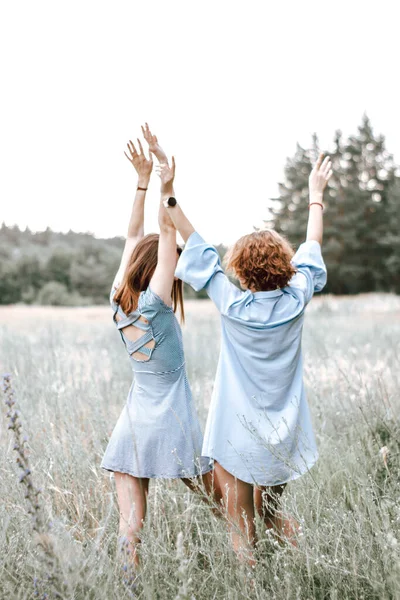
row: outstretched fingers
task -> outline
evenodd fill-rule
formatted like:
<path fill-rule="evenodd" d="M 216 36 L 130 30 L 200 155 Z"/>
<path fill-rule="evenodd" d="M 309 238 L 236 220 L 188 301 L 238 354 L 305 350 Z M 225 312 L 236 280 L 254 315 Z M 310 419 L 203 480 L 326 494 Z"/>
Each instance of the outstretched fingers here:
<path fill-rule="evenodd" d="M 173 157 L 172 160 L 172 165 L 170 168 L 167 163 L 161 163 L 156 166 L 156 172 L 160 178 L 162 183 L 166 184 L 173 181 L 174 180 L 175 170 L 175 162 Z"/>
<path fill-rule="evenodd" d="M 141 126 L 142 131 L 144 139 L 149 143 L 150 143 L 152 136 L 151 132 L 147 123 L 145 123 L 145 126 Z"/>
<path fill-rule="evenodd" d="M 174 176 L 176 166 L 175 159 L 173 155 L 171 161 L 171 166 L 169 166 L 168 160 L 167 162 L 159 163 L 156 167 L 156 171 L 159 172 L 163 172 L 169 170 Z"/>
<path fill-rule="evenodd" d="M 127 147 L 129 151 L 130 155 L 129 157 L 125 151 L 124 152 L 125 155 L 128 159 L 131 163 L 136 156 L 138 154 L 134 145 L 132 141 L 130 139 L 128 143 L 127 142 Z"/>
<path fill-rule="evenodd" d="M 317 171 L 320 169 L 323 159 L 324 155 L 325 154 L 321 152 L 319 155 L 314 167 Z"/>
<path fill-rule="evenodd" d="M 159 163 L 155 168 L 157 174 L 161 179 L 163 174 L 166 170 L 169 170 L 168 164 L 164 163 Z"/>
<path fill-rule="evenodd" d="M 147 123 L 145 123 L 145 127 L 142 126 L 142 130 L 144 138 L 150 146 L 154 146 L 158 144 L 158 140 L 156 135 L 151 133 L 151 132 Z"/>
<path fill-rule="evenodd" d="M 143 148 L 141 142 L 139 138 L 137 138 L 138 145 L 140 150 L 140 154 L 143 155 L 144 155 L 144 153 Z"/>
<path fill-rule="evenodd" d="M 137 154 L 137 151 L 135 146 L 131 140 L 129 140 L 128 147 L 133 155 Z"/>
<path fill-rule="evenodd" d="M 330 157 L 326 157 L 321 166 L 320 171 L 323 177 L 326 179 L 330 171 L 332 171 L 332 163 Z"/>
<path fill-rule="evenodd" d="M 146 121 L 145 126 L 141 126 L 142 131 L 144 139 L 149 143 L 150 143 L 155 136 L 153 136 L 149 128 L 149 126 L 147 122 Z"/>
<path fill-rule="evenodd" d="M 141 143 L 139 139 L 137 138 L 138 143 L 140 151 L 140 156 L 147 160 L 147 158 L 145 154 Z M 149 158 L 148 160 L 152 162 L 152 154 L 149 148 Z"/>

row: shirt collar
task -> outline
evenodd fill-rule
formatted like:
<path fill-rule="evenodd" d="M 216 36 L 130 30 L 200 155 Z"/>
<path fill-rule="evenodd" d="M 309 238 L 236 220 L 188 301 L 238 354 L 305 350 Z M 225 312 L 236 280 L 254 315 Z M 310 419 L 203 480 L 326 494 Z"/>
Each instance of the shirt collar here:
<path fill-rule="evenodd" d="M 280 289 L 276 289 L 276 290 L 254 292 L 252 293 L 255 298 L 268 298 L 281 296 L 284 292 Z"/>

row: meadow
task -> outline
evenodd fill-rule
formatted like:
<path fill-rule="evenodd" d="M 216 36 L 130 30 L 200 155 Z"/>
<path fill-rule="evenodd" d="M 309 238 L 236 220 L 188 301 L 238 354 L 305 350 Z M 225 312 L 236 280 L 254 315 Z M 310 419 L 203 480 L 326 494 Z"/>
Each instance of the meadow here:
<path fill-rule="evenodd" d="M 24 482 L 20 483 L 12 430 L 7 430 L 7 407 L 3 403 L 0 424 L 0 599 L 58 598 L 103 600 L 132 598 L 165 600 L 254 599 L 301 600 L 400 599 L 400 297 L 378 294 L 343 298 L 326 296 L 313 299 L 307 313 L 303 343 L 306 386 L 320 453 L 318 464 L 307 474 L 289 485 L 283 499 L 283 509 L 295 515 L 302 526 L 297 548 L 279 544 L 258 524 L 257 564 L 253 570 L 239 563 L 231 550 L 224 523 L 213 514 L 203 501 L 178 482 L 151 482 L 149 510 L 142 541 L 142 568 L 134 588 L 128 573 L 116 558 L 118 516 L 113 479 L 98 467 L 109 436 L 123 406 L 131 381 L 131 369 L 121 341 L 112 323 L 109 307 L 81 308 L 0 307 L 0 372 L 10 372 L 17 398 L 33 483 L 41 489 L 39 500 L 44 526 L 39 534 L 34 532 Z M 219 351 L 218 314 L 208 301 L 189 301 L 184 336 L 189 378 L 198 410 L 204 425 Z"/>

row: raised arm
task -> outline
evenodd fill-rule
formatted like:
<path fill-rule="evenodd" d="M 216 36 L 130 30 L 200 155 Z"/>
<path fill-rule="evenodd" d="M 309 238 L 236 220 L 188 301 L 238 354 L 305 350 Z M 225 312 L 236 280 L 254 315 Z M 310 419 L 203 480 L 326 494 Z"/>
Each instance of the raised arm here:
<path fill-rule="evenodd" d="M 157 157 L 161 157 L 163 161 L 160 165 L 158 171 L 161 178 L 161 194 L 158 218 L 160 230 L 157 265 L 151 280 L 150 285 L 151 290 L 156 294 L 169 306 L 172 304 L 172 291 L 175 275 L 175 271 L 178 258 L 176 238 L 176 229 L 163 204 L 163 198 L 167 195 L 172 196 L 174 192 L 173 184 L 175 172 L 174 160 L 170 169 L 165 153 L 161 156 L 159 152 Z"/>
<path fill-rule="evenodd" d="M 173 190 L 166 187 L 162 193 L 162 202 L 168 211 L 168 215 L 171 219 L 176 229 L 184 240 L 185 244 L 190 236 L 195 230 L 178 203 L 176 203 L 171 206 L 168 205 L 168 201 L 170 197 L 173 197 Z M 168 165 L 160 164 L 157 169 L 161 178 L 168 177 L 169 168 Z M 171 169 L 175 174 L 175 161 L 173 156 L 172 158 L 172 165 Z"/>
<path fill-rule="evenodd" d="M 138 176 L 135 196 L 127 232 L 127 236 L 119 268 L 114 280 L 114 287 L 118 287 L 123 277 L 132 252 L 137 243 L 144 235 L 144 206 L 146 193 L 153 165 L 151 154 L 148 160 L 144 154 L 140 140 L 138 140 L 139 153 L 136 149 L 132 141 L 127 144 L 129 155 L 125 152 L 123 152 L 134 168 Z"/>
<path fill-rule="evenodd" d="M 323 192 L 332 174 L 332 164 L 328 156 L 324 159 L 324 155 L 321 153 L 310 175 L 309 182 L 309 216 L 307 230 L 307 241 L 313 240 L 317 241 L 320 245 L 322 244 L 323 230 Z"/>

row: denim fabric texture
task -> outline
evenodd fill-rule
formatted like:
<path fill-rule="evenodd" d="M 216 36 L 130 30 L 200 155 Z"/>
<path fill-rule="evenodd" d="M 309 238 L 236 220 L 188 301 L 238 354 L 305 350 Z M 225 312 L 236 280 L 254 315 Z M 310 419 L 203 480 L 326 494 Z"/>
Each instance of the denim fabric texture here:
<path fill-rule="evenodd" d="M 243 291 L 231 283 L 221 267 L 219 256 L 215 248 L 205 242 L 195 231 L 190 237 L 178 262 L 176 275 L 196 290 L 205 289 L 221 314 L 221 348 L 211 403 L 206 426 L 202 454 L 210 460 L 215 459 L 229 472 L 245 482 L 265 486 L 285 483 L 302 475 L 314 465 L 318 456 L 303 380 L 303 367 L 301 342 L 305 308 L 315 292 L 321 290 L 326 282 L 326 270 L 319 243 L 313 240 L 302 244 L 292 259 L 297 271 L 287 287 L 270 291 Z"/>

